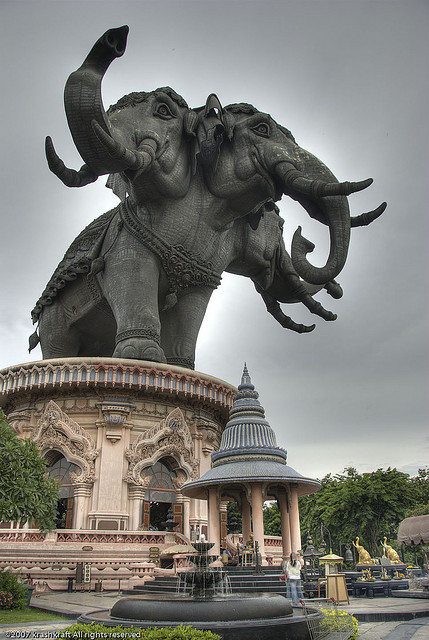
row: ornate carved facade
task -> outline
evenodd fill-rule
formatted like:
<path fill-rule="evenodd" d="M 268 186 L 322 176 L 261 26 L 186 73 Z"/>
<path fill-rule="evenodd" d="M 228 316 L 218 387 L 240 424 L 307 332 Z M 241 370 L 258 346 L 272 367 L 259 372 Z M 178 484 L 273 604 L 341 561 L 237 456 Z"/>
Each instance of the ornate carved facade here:
<path fill-rule="evenodd" d="M 20 437 L 31 437 L 51 467 L 64 458 L 61 468 L 67 469 L 68 487 L 67 499 L 68 527 L 77 530 L 122 530 L 157 529 L 168 507 L 174 507 L 174 520 L 179 523 L 175 530 L 189 537 L 193 528 L 203 532 L 207 527 L 207 509 L 205 501 L 186 498 L 180 491 L 183 484 L 195 480 L 210 469 L 211 463 L 210 454 L 218 447 L 232 401 L 234 390 L 232 386 L 209 376 L 169 365 L 124 361 L 108 358 L 104 360 L 71 358 L 64 360 L 50 360 L 21 365 L 0 372 L 0 393 L 1 403 L 11 424 Z"/>

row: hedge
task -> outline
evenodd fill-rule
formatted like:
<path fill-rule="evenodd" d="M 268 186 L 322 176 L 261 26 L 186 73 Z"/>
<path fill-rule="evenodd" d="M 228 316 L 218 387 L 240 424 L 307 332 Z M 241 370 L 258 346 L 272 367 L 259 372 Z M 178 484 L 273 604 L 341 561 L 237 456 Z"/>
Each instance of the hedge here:
<path fill-rule="evenodd" d="M 100 624 L 90 623 L 92 624 L 75 624 L 58 632 L 58 637 L 67 640 L 109 640 L 113 639 L 142 640 L 221 640 L 220 636 L 209 631 L 205 631 L 194 628 L 190 626 L 185 626 L 158 628 L 123 627 L 123 626 L 110 627 Z"/>

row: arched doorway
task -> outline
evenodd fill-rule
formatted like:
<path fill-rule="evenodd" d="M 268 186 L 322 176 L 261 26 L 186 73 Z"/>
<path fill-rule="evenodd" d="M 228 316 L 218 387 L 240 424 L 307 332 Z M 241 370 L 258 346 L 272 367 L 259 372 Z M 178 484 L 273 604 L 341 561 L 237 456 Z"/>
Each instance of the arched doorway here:
<path fill-rule="evenodd" d="M 64 455 L 56 451 L 51 451 L 46 455 L 46 459 L 48 466 L 48 470 L 50 477 L 54 478 L 60 483 L 59 498 L 57 505 L 57 514 L 55 520 L 57 529 L 68 529 L 72 528 L 74 497 L 74 492 L 70 473 L 77 473 L 79 470 L 77 466 L 67 460 Z"/>
<path fill-rule="evenodd" d="M 168 457 L 164 457 L 157 461 L 153 466 L 145 469 L 145 480 L 151 479 L 145 494 L 145 498 L 143 508 L 143 528 L 147 530 L 163 530 L 165 527 L 163 523 L 167 520 L 168 512 L 171 507 L 176 511 L 179 505 L 176 505 L 176 492 L 175 481 L 177 477 L 175 469 L 179 466 L 174 458 Z M 175 513 L 173 519 L 181 525 L 181 513 Z"/>

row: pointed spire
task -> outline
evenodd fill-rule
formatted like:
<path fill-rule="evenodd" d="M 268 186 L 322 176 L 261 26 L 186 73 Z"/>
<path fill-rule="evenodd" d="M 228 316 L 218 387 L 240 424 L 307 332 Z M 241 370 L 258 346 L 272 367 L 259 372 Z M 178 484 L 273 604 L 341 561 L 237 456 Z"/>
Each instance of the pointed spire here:
<path fill-rule="evenodd" d="M 254 387 L 253 385 L 252 385 L 250 376 L 248 371 L 246 362 L 245 361 L 241 379 L 241 383 L 238 388 L 239 389 L 245 387 L 250 387 L 253 391 Z"/>
<path fill-rule="evenodd" d="M 250 375 L 245 362 L 240 384 L 234 398 L 233 406 L 230 412 L 230 419 L 226 426 L 222 436 L 219 450 L 212 455 L 213 464 L 223 464 L 222 460 L 233 455 L 236 460 L 239 456 L 254 460 L 273 458 L 285 465 L 286 459 L 286 452 L 278 447 L 275 434 L 265 417 L 265 411 L 258 399 L 259 395 L 251 381 Z"/>

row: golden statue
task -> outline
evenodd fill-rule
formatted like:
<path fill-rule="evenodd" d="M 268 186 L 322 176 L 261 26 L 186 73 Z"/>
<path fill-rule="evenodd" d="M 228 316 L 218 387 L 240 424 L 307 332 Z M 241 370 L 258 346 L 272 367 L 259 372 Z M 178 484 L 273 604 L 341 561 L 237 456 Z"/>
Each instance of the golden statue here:
<path fill-rule="evenodd" d="M 383 555 L 389 559 L 393 564 L 399 564 L 402 562 L 401 561 L 397 552 L 389 545 L 387 545 L 387 537 L 384 537 L 382 545 L 383 545 Z"/>
<path fill-rule="evenodd" d="M 374 560 L 371 557 L 369 553 L 363 546 L 359 544 L 359 537 L 356 537 L 356 543 L 352 542 L 356 549 L 357 549 L 359 556 L 358 564 L 374 564 Z"/>

